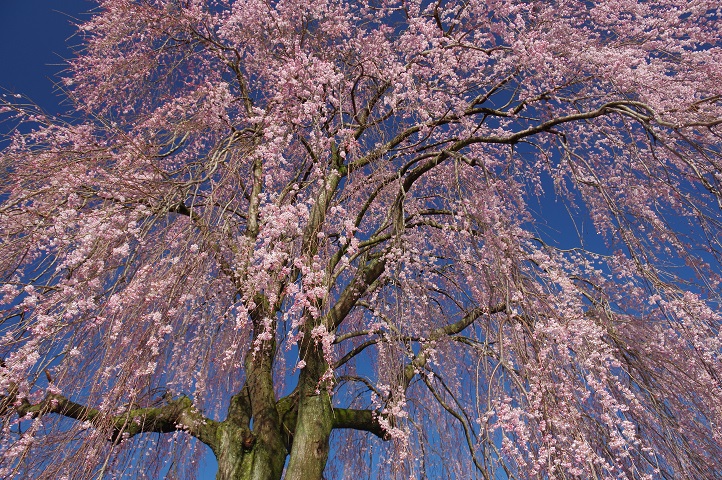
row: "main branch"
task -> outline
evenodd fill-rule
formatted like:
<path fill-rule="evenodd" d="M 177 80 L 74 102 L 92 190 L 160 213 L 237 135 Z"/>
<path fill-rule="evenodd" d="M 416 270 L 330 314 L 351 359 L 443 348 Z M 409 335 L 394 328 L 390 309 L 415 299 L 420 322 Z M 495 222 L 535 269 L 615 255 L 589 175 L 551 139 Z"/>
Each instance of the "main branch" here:
<path fill-rule="evenodd" d="M 183 430 L 214 449 L 217 427 L 217 422 L 205 417 L 194 406 L 190 398 L 184 395 L 175 399 L 165 398 L 165 404 L 157 407 L 130 409 L 120 414 L 112 415 L 91 407 L 72 401 L 60 394 L 49 393 L 44 399 L 36 403 L 31 403 L 27 398 L 19 399 L 12 393 L 0 399 L 0 415 L 13 407 L 20 418 L 27 417 L 35 418 L 48 414 L 56 414 L 82 422 L 88 422 L 97 428 L 110 427 L 112 431 L 109 439 L 115 442 L 143 433 L 166 433 Z"/>

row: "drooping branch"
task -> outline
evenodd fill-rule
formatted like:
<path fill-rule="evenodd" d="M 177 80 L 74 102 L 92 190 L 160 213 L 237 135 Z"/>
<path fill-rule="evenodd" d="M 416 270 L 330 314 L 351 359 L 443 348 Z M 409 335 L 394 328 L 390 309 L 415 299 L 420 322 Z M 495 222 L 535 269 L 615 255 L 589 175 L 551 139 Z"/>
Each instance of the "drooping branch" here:
<path fill-rule="evenodd" d="M 380 340 L 380 336 L 366 341 L 352 349 L 341 358 L 334 363 L 333 368 L 336 369 L 340 368 L 343 365 L 370 346 L 377 344 Z"/>
<path fill-rule="evenodd" d="M 424 382 L 436 400 L 442 407 L 446 411 L 456 419 L 462 427 L 466 441 L 467 446 L 473 462 L 478 471 L 486 475 L 486 470 L 477 457 L 475 451 L 473 438 L 474 434 L 470 421 L 462 413 L 457 412 L 452 406 L 448 404 L 436 390 L 428 379 L 422 376 Z M 460 403 L 455 399 L 454 399 L 456 404 Z"/>
<path fill-rule="evenodd" d="M 592 119 L 614 113 L 626 116 L 646 125 L 654 118 L 652 116 L 640 114 L 636 109 L 642 109 L 651 112 L 651 108 L 640 102 L 626 101 L 614 101 L 605 104 L 594 110 L 557 117 L 508 135 L 502 136 L 471 137 L 467 139 L 457 142 L 450 150 L 457 151 L 466 146 L 476 143 L 507 144 L 515 144 L 527 137 L 533 136 L 545 132 L 552 132 L 552 129 L 558 125 Z M 655 118 L 655 121 L 661 125 L 669 127 L 674 126 Z"/>
<path fill-rule="evenodd" d="M 411 362 L 404 367 L 404 391 L 408 388 L 416 373 L 426 365 L 427 361 L 427 357 L 426 352 L 433 342 L 443 337 L 455 335 L 461 332 L 471 325 L 477 319 L 484 314 L 489 315 L 505 311 L 507 307 L 506 303 L 502 302 L 490 307 L 478 307 L 473 309 L 456 322 L 440 327 L 432 331 L 428 338 L 430 342 L 422 346 L 418 354 L 416 354 Z"/>
<path fill-rule="evenodd" d="M 363 384 L 368 390 L 375 393 L 378 397 L 383 398 L 384 394 L 367 378 L 362 376 L 345 374 L 347 375 L 342 375 L 336 376 L 336 380 L 338 383 L 349 382 L 355 382 Z"/>
<path fill-rule="evenodd" d="M 433 341 L 445 336 L 453 335 L 461 332 L 473 323 L 476 319 L 485 314 L 490 315 L 505 311 L 507 307 L 506 303 L 502 302 L 490 307 L 478 307 L 472 310 L 458 321 L 436 329 L 432 332 L 429 338 Z"/>
<path fill-rule="evenodd" d="M 162 406 L 132 409 L 119 414 L 112 415 L 91 407 L 70 400 L 63 395 L 50 393 L 38 403 L 32 403 L 26 399 L 17 400 L 12 392 L 7 396 L 0 399 L 0 413 L 6 413 L 9 408 L 13 408 L 20 418 L 29 416 L 35 418 L 50 414 L 56 414 L 82 422 L 88 422 L 99 429 L 107 425 L 113 430 L 109 439 L 115 442 L 143 433 L 169 433 L 181 430 L 188 433 L 214 449 L 217 426 L 216 422 L 204 416 L 193 404 L 189 397 L 182 396 L 175 399 L 167 398 Z"/>

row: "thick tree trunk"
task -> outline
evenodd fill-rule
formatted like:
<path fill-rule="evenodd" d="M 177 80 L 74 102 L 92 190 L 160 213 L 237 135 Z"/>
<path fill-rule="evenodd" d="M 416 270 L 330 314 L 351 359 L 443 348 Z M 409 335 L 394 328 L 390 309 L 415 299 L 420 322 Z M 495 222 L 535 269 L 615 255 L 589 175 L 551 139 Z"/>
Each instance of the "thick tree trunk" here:
<path fill-rule="evenodd" d="M 280 437 L 280 433 L 274 439 L 254 439 L 241 429 L 227 423 L 219 432 L 216 456 L 218 464 L 217 480 L 281 480 L 285 459 L 287 454 Z"/>
<path fill-rule="evenodd" d="M 288 467 L 286 473 L 285 480 L 322 480 L 325 466 L 328 458 L 330 433 L 333 427 L 333 409 L 329 395 L 325 389 L 325 385 L 319 385 L 319 380 L 328 367 L 321 353 L 316 350 L 317 346 L 307 344 L 305 357 L 306 365 L 299 375 L 299 386 L 298 413 Z"/>
<path fill-rule="evenodd" d="M 225 422 L 219 427 L 214 451 L 218 464 L 217 480 L 281 480 L 318 480 L 322 479 L 329 451 L 328 441 L 333 424 L 333 411 L 328 394 L 324 391 L 317 394 L 308 395 L 298 405 L 298 418 L 295 412 L 288 415 L 292 417 L 291 423 L 296 423 L 295 432 L 278 432 L 265 440 L 251 435 L 248 431 Z M 291 454 L 285 477 L 283 472 L 288 450 L 283 442 L 284 438 L 292 438 Z"/>
<path fill-rule="evenodd" d="M 241 430 L 230 425 L 224 425 L 218 435 L 218 442 L 216 454 L 218 468 L 216 480 L 224 480 L 251 479 L 250 474 L 254 456 L 252 451 L 248 451 L 244 448 L 242 434 Z M 264 480 L 272 478 L 269 476 L 265 476 Z"/>
<path fill-rule="evenodd" d="M 333 424 L 333 411 L 327 391 L 323 391 L 318 394 L 312 392 L 301 399 L 299 405 L 299 414 L 289 463 L 285 480 L 321 480 L 328 457 L 329 449 L 329 438 Z"/>

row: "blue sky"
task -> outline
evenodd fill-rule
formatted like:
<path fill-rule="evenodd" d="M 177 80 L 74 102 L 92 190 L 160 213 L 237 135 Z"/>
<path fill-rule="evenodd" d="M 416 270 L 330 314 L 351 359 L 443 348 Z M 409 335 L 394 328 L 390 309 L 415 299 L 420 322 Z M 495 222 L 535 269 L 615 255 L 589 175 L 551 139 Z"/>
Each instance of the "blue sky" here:
<path fill-rule="evenodd" d="M 0 0 L 0 87 L 4 93 L 23 94 L 48 111 L 54 113 L 61 111 L 60 98 L 55 92 L 53 81 L 63 68 L 63 60 L 73 55 L 69 45 L 79 45 L 79 39 L 73 36 L 75 29 L 72 23 L 88 16 L 82 14 L 91 8 L 92 4 L 86 0 Z"/>

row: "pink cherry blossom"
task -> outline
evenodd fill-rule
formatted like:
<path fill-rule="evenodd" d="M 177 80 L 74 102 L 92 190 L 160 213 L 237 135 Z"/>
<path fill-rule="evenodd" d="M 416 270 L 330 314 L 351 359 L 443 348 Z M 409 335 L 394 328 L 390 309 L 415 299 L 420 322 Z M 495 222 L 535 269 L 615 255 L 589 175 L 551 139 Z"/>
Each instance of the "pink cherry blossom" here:
<path fill-rule="evenodd" d="M 718 1 L 420 0 L 101 0 L 77 32 L 83 43 L 61 81 L 72 106 L 67 118 L 54 118 L 12 96 L 0 96 L 0 117 L 13 127 L 0 156 L 0 475 L 4 478 L 193 478 L 203 456 L 216 455 L 219 479 L 424 478 L 496 478 L 714 479 L 722 472 L 722 277 L 722 13 Z"/>

